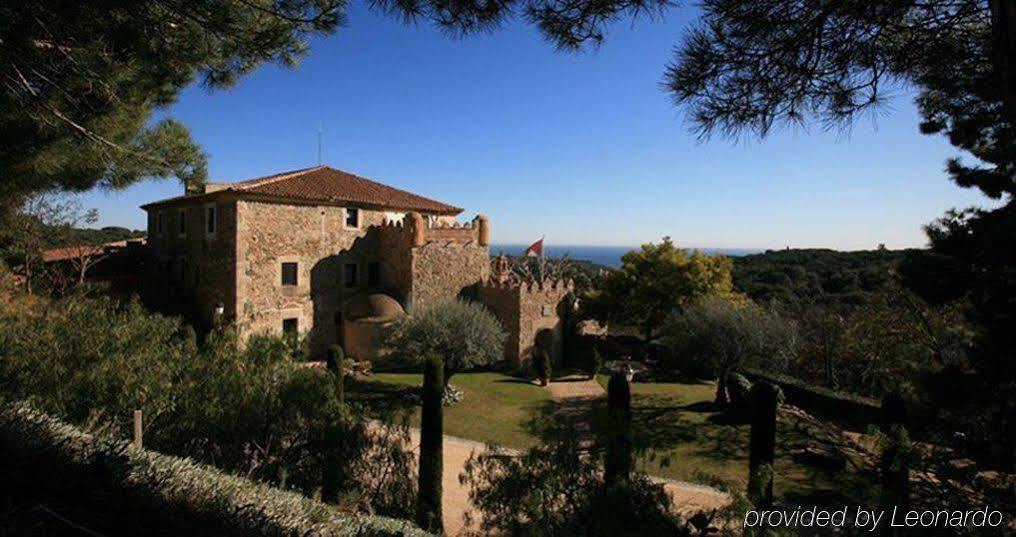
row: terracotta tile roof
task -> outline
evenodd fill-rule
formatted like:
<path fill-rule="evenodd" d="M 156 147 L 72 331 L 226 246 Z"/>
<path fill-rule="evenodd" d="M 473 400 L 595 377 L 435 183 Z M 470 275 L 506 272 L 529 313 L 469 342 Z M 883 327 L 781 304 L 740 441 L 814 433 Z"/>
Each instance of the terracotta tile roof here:
<path fill-rule="evenodd" d="M 226 191 L 259 195 L 282 199 L 355 204 L 382 209 L 409 210 L 447 215 L 453 215 L 463 212 L 461 208 L 446 204 L 326 166 L 321 166 L 276 174 L 230 184 L 218 185 L 206 195 Z M 143 206 L 147 206 L 199 196 L 184 196 Z"/>
<path fill-rule="evenodd" d="M 100 246 L 79 245 L 63 247 L 45 250 L 41 254 L 42 261 L 47 263 L 58 261 L 63 261 L 98 255 L 122 249 L 128 247 L 128 240 L 122 240 L 113 242 L 106 243 Z M 145 243 L 144 239 L 133 239 L 143 244 Z"/>
<path fill-rule="evenodd" d="M 88 257 L 103 253 L 104 249 L 102 246 L 92 246 L 82 245 L 80 246 L 73 246 L 57 248 L 46 250 L 41 253 L 42 261 L 47 263 L 51 262 L 68 260 L 73 259 L 77 259 L 81 257 Z"/>

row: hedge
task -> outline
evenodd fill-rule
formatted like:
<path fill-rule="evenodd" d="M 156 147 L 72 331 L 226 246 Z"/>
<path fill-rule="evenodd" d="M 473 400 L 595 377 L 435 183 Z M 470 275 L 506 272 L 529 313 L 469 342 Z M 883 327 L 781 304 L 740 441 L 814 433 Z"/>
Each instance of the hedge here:
<path fill-rule="evenodd" d="M 88 433 L 35 410 L 26 402 L 0 403 L 0 489 L 9 502 L 49 505 L 65 518 L 99 533 L 126 535 L 136 534 L 155 535 L 358 536 L 423 536 L 427 534 L 406 521 L 347 513 L 299 494 L 244 479 L 189 460 L 146 450 L 135 450 L 126 442 Z"/>
<path fill-rule="evenodd" d="M 739 371 L 752 382 L 766 381 L 778 387 L 783 391 L 786 403 L 796 406 L 814 414 L 838 421 L 846 425 L 862 428 L 872 424 L 879 424 L 881 416 L 881 404 L 874 399 L 808 384 L 804 381 L 790 376 L 747 368 L 743 368 Z"/>

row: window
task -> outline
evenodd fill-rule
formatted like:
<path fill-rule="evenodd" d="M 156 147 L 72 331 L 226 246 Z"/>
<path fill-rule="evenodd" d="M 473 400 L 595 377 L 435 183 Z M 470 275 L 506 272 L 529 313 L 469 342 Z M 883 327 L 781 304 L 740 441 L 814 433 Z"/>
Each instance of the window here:
<path fill-rule="evenodd" d="M 187 229 L 186 214 L 186 210 L 178 210 L 178 235 L 182 236 L 186 235 Z"/>
<path fill-rule="evenodd" d="M 206 234 L 213 234 L 216 232 L 217 220 L 217 214 L 216 207 L 214 205 L 205 207 L 205 216 Z"/>
<path fill-rule="evenodd" d="M 282 330 L 284 335 L 297 335 L 298 331 L 298 318 L 287 318 L 282 320 Z"/>
<path fill-rule="evenodd" d="M 356 263 L 347 263 L 344 267 L 344 284 L 346 288 L 353 288 L 357 287 L 358 267 Z"/>
<path fill-rule="evenodd" d="M 155 229 L 156 235 L 161 236 L 163 231 L 162 213 L 161 211 L 154 214 Z"/>
<path fill-rule="evenodd" d="M 346 209 L 346 219 L 345 223 L 346 227 L 353 228 L 359 228 L 359 209 L 357 208 L 350 207 Z"/>
<path fill-rule="evenodd" d="M 294 286 L 298 285 L 298 263 L 294 262 L 283 262 L 281 265 L 281 284 L 285 286 Z"/>
<path fill-rule="evenodd" d="M 378 286 L 380 283 L 380 267 L 378 262 L 372 262 L 368 264 L 367 285 L 370 286 Z"/>

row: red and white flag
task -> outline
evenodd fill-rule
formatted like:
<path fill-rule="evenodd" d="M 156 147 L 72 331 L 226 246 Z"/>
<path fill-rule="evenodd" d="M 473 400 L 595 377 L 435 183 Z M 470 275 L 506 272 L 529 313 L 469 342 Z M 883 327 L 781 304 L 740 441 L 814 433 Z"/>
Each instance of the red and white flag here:
<path fill-rule="evenodd" d="M 524 253 L 524 256 L 529 257 L 543 257 L 543 245 L 544 237 L 541 236 L 541 238 L 528 247 Z"/>

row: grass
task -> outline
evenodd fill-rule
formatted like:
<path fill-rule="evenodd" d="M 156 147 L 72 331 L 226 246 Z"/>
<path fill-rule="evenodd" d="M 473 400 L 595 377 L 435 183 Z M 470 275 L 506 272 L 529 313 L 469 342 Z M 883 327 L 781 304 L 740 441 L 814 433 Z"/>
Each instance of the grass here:
<path fill-rule="evenodd" d="M 639 450 L 638 469 L 651 475 L 690 482 L 709 483 L 719 480 L 743 489 L 748 472 L 749 425 L 716 410 L 712 403 L 715 393 L 714 383 L 693 381 L 677 383 L 633 383 L 633 435 Z M 551 401 L 549 391 L 517 378 L 498 373 L 467 373 L 454 376 L 451 383 L 466 392 L 464 401 L 445 409 L 445 432 L 450 435 L 522 449 L 535 445 L 569 422 L 582 434 L 593 434 L 595 423 L 605 410 L 604 400 L 556 403 Z M 781 411 L 778 426 L 776 495 L 789 500 L 827 504 L 857 499 L 844 492 L 853 489 L 861 490 L 862 477 L 849 470 L 829 470 L 795 460 L 791 454 L 818 438 L 833 442 L 839 430 L 803 420 Z M 377 374 L 362 382 L 353 391 L 390 390 L 399 393 L 422 382 L 420 374 Z M 414 425 L 418 425 L 418 412 L 414 412 Z M 599 377 L 600 383 L 606 385 L 606 377 Z"/>
<path fill-rule="evenodd" d="M 444 417 L 445 434 L 487 443 L 499 444 L 508 447 L 523 449 L 536 445 L 539 440 L 529 432 L 529 422 L 534 414 L 551 401 L 549 391 L 519 378 L 499 373 L 484 372 L 459 374 L 452 377 L 451 384 L 464 392 L 464 400 L 460 403 L 445 408 Z M 352 391 L 366 392 L 372 389 L 410 388 L 422 385 L 422 374 L 386 373 L 373 375 L 357 383 L 361 386 L 352 387 Z M 415 427 L 419 427 L 419 411 L 415 410 L 410 423 Z"/>

